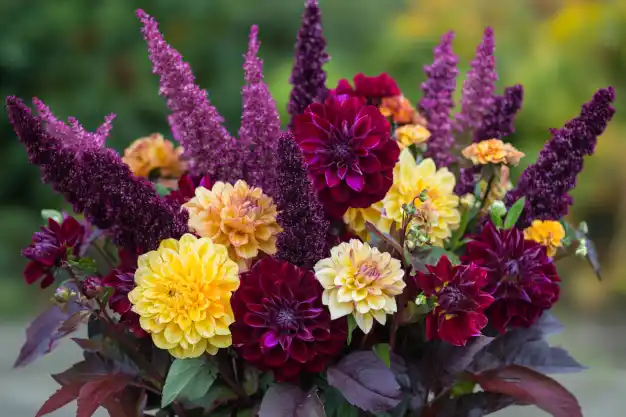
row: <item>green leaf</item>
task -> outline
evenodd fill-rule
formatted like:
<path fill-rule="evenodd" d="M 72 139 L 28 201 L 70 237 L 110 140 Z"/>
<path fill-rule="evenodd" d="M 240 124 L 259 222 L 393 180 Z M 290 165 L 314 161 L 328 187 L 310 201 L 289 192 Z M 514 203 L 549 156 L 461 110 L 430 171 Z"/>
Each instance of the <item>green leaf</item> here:
<path fill-rule="evenodd" d="M 425 259 L 424 263 L 428 265 L 434 265 L 438 262 L 441 257 L 445 255 L 450 261 L 454 265 L 461 263 L 457 255 L 450 251 L 445 250 L 444 248 L 434 246 L 429 248 L 429 252 Z"/>
<path fill-rule="evenodd" d="M 464 395 L 473 393 L 476 386 L 476 382 L 471 380 L 465 379 L 461 379 L 457 381 L 454 384 L 451 389 L 451 394 L 453 398 L 458 397 Z"/>
<path fill-rule="evenodd" d="M 170 194 L 171 190 L 163 185 L 159 183 L 156 183 L 155 185 L 155 189 L 157 193 L 161 196 L 164 196 Z"/>
<path fill-rule="evenodd" d="M 390 345 L 386 343 L 380 343 L 382 344 L 377 344 L 372 347 L 373 350 L 377 357 L 379 358 L 385 363 L 388 368 L 390 368 L 391 364 L 390 357 Z"/>
<path fill-rule="evenodd" d="M 237 398 L 237 395 L 232 390 L 221 383 L 218 382 L 213 384 L 205 395 L 193 403 L 206 409 L 205 412 L 209 412 L 212 417 L 214 415 L 213 410 L 216 408 Z"/>
<path fill-rule="evenodd" d="M 358 408 L 351 405 L 337 389 L 330 387 L 324 390 L 323 401 L 326 412 L 328 417 L 358 417 Z"/>
<path fill-rule="evenodd" d="M 110 297 L 114 294 L 115 290 L 113 287 L 103 287 L 103 292 L 101 298 L 102 296 L 102 302 L 105 304 L 107 304 Z"/>
<path fill-rule="evenodd" d="M 575 227 L 574 227 L 570 224 L 564 220 L 559 221 L 563 227 L 565 232 L 565 236 L 562 242 L 565 247 L 569 246 L 578 240 L 578 233 Z"/>
<path fill-rule="evenodd" d="M 352 340 L 353 333 L 357 326 L 357 325 L 356 321 L 352 315 L 348 315 L 347 320 L 348 324 L 348 328 L 347 345 L 350 345 Z"/>
<path fill-rule="evenodd" d="M 206 395 L 217 377 L 217 367 L 213 362 L 201 357 L 192 359 L 176 359 L 172 364 L 167 375 L 163 390 L 161 407 L 164 408 L 180 396 L 190 400 L 198 399 Z"/>
<path fill-rule="evenodd" d="M 49 218 L 50 218 L 60 224 L 63 220 L 63 216 L 59 211 L 50 209 L 45 209 L 41 210 L 41 216 L 44 221 L 47 222 Z"/>
<path fill-rule="evenodd" d="M 247 395 L 253 395 L 258 391 L 259 387 L 259 373 L 258 369 L 254 367 L 244 363 L 243 380 L 243 387 Z"/>
<path fill-rule="evenodd" d="M 503 226 L 503 222 L 501 217 L 494 212 L 492 211 L 489 212 L 492 223 L 498 228 L 502 228 Z"/>
<path fill-rule="evenodd" d="M 522 197 L 515 202 L 510 208 L 504 221 L 504 229 L 510 229 L 516 224 L 524 209 L 526 198 Z"/>
<path fill-rule="evenodd" d="M 262 374 L 262 375 L 259 379 L 259 387 L 262 391 L 266 391 L 274 381 L 274 377 L 273 372 L 269 371 Z"/>
<path fill-rule="evenodd" d="M 95 274 L 98 270 L 96 261 L 93 258 L 83 257 L 77 260 L 68 260 L 68 263 L 71 268 L 80 274 L 86 275 Z"/>

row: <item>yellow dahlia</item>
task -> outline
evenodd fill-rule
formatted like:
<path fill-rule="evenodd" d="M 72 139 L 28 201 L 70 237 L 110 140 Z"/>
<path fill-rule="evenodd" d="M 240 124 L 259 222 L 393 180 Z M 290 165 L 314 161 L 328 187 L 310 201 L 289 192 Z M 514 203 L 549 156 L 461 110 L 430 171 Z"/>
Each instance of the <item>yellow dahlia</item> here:
<path fill-rule="evenodd" d="M 545 220 L 547 221 L 534 220 L 529 227 L 524 230 L 524 235 L 526 239 L 535 241 L 546 247 L 548 256 L 552 257 L 557 253 L 558 248 L 562 246 L 562 241 L 565 237 L 565 231 L 561 223 L 557 221 Z"/>
<path fill-rule="evenodd" d="M 465 158 L 469 159 L 476 165 L 480 164 L 483 165 L 491 163 L 492 164 L 505 164 L 515 166 L 519 163 L 520 159 L 526 155 L 519 151 L 510 144 L 504 142 L 498 139 L 490 139 L 475 143 L 463 149 L 462 153 Z"/>
<path fill-rule="evenodd" d="M 445 239 L 449 238 L 452 231 L 460 224 L 460 216 L 458 208 L 459 202 L 459 197 L 452 193 L 456 182 L 454 175 L 445 168 L 437 169 L 432 159 L 425 159 L 418 164 L 409 150 L 405 149 L 401 153 L 399 162 L 395 166 L 393 174 L 393 184 L 383 200 L 385 215 L 400 225 L 403 218 L 403 205 L 414 203 L 419 212 L 421 206 L 427 202 L 428 213 L 425 217 L 431 222 L 428 226 L 430 240 L 434 245 L 442 246 Z M 423 191 L 427 195 L 424 203 L 418 198 Z"/>
<path fill-rule="evenodd" d="M 232 344 L 231 333 L 228 327 L 234 320 L 230 302 L 231 295 L 239 286 L 238 265 L 230 259 L 226 248 L 222 245 L 216 244 L 207 238 L 197 238 L 190 234 L 185 234 L 180 240 L 168 239 L 162 241 L 158 249 L 139 256 L 135 279 L 136 287 L 129 293 L 128 298 L 133 305 L 132 310 L 140 316 L 140 326 L 151 335 L 154 343 L 159 349 L 167 349 L 172 356 L 183 359 L 197 357 L 204 353 L 215 354 L 219 348 L 226 348 Z"/>
<path fill-rule="evenodd" d="M 343 217 L 344 222 L 348 225 L 349 229 L 362 239 L 367 241 L 369 238 L 369 234 L 366 228 L 366 223 L 370 223 L 375 226 L 381 231 L 388 232 L 393 221 L 382 214 L 383 208 L 382 200 L 367 208 L 349 208 L 346 212 Z"/>
<path fill-rule="evenodd" d="M 328 307 L 333 320 L 352 313 L 358 326 L 367 334 L 371 329 L 373 324 L 373 319 L 384 325 L 386 321 L 386 315 L 395 313 L 397 309 L 395 296 L 401 294 L 406 285 L 403 279 L 404 275 L 400 261 L 391 257 L 390 253 L 382 252 L 357 239 L 353 239 L 332 248 L 330 257 L 319 261 L 314 268 L 316 277 L 324 289 L 322 302 Z"/>
<path fill-rule="evenodd" d="M 161 177 L 169 177 L 178 178 L 184 172 L 185 168 L 181 160 L 181 155 L 184 149 L 180 147 L 175 149 L 172 142 L 164 139 L 162 135 L 155 133 L 149 136 L 139 139 L 133 142 L 124 152 L 123 160 L 131 169 L 135 176 L 144 177 L 148 177 L 153 171 L 158 170 Z"/>
<path fill-rule="evenodd" d="M 194 197 L 183 206 L 189 211 L 189 227 L 199 236 L 211 238 L 214 242 L 226 246 L 230 256 L 239 266 L 242 272 L 247 270 L 252 260 L 262 252 L 271 255 L 277 253 L 276 242 L 277 234 L 283 230 L 276 221 L 277 215 L 277 209 L 271 198 L 264 194 L 260 188 L 251 188 L 243 181 L 239 179 L 234 186 L 228 183 L 216 182 L 210 190 L 203 187 L 196 188 Z"/>
<path fill-rule="evenodd" d="M 431 133 L 423 126 L 419 125 L 405 125 L 397 128 L 394 133 L 395 138 L 399 145 L 401 149 L 403 149 L 413 144 L 419 144 L 423 143 L 430 138 Z"/>

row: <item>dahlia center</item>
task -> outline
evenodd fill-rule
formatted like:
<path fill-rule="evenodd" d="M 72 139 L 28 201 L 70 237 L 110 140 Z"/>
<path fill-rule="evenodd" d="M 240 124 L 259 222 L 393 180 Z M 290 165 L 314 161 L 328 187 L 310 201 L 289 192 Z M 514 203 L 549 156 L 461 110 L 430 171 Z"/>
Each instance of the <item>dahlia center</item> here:
<path fill-rule="evenodd" d="M 521 271 L 521 267 L 519 261 L 515 259 L 512 259 L 507 261 L 504 265 L 503 272 L 503 279 L 511 281 L 516 280 L 519 275 Z"/>
<path fill-rule="evenodd" d="M 342 141 L 337 141 L 333 146 L 332 151 L 337 160 L 343 161 L 347 161 L 351 160 L 353 155 L 352 150 L 349 144 Z"/>
<path fill-rule="evenodd" d="M 293 310 L 286 308 L 282 308 L 276 312 L 275 318 L 275 322 L 282 328 L 289 328 L 293 327 L 296 323 L 296 318 Z"/>
<path fill-rule="evenodd" d="M 355 279 L 357 286 L 363 286 L 374 281 L 380 277 L 380 272 L 376 264 L 372 262 L 364 262 L 359 268 L 356 275 Z"/>
<path fill-rule="evenodd" d="M 454 306 L 458 305 L 461 300 L 463 299 L 463 295 L 459 289 L 455 287 L 445 286 L 441 290 L 437 296 L 437 301 L 444 311 L 452 310 Z"/>

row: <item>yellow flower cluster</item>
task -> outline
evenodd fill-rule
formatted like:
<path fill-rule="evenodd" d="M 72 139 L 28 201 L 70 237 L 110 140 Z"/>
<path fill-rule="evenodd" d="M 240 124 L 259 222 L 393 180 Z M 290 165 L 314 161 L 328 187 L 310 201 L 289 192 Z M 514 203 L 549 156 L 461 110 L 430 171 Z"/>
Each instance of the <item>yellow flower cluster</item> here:
<path fill-rule="evenodd" d="M 124 152 L 123 161 L 128 165 L 135 176 L 148 178 L 153 171 L 159 170 L 159 176 L 169 178 L 178 178 L 184 172 L 185 168 L 181 160 L 181 155 L 184 149 L 180 147 L 175 149 L 172 142 L 164 139 L 162 135 L 155 133 L 147 137 L 141 138 L 133 142 Z"/>
<path fill-rule="evenodd" d="M 381 253 L 378 249 L 353 238 L 350 242 L 341 243 L 331 250 L 331 256 L 318 262 L 314 267 L 316 276 L 324 289 L 323 296 L 323 303 L 328 306 L 332 319 L 336 319 L 352 313 L 358 326 L 366 333 L 372 329 L 374 319 L 384 325 L 386 321 L 386 315 L 395 313 L 397 309 L 395 296 L 401 294 L 406 285 L 403 279 L 404 275 L 400 261 L 391 257 L 390 253 Z"/>
<path fill-rule="evenodd" d="M 397 128 L 394 133 L 395 138 L 400 148 L 403 149 L 411 145 L 415 144 L 419 144 L 423 143 L 430 138 L 431 133 L 424 126 L 420 125 L 408 124 L 410 125 L 404 125 Z"/>
<path fill-rule="evenodd" d="M 390 117 L 393 121 L 395 123 L 399 125 L 409 124 L 426 125 L 426 119 L 422 117 L 412 105 L 408 99 L 402 95 L 397 96 L 383 98 L 378 110 L 386 117 Z"/>
<path fill-rule="evenodd" d="M 195 196 L 183 206 L 189 211 L 189 228 L 200 236 L 210 238 L 216 243 L 226 246 L 230 256 L 239 266 L 242 272 L 247 270 L 252 260 L 262 252 L 271 255 L 277 252 L 276 243 L 277 234 L 283 230 L 276 221 L 277 215 L 277 209 L 271 198 L 264 194 L 260 188 L 250 188 L 244 181 L 240 180 L 233 185 L 221 182 L 215 183 L 210 191 L 203 187 L 198 187 L 195 192 Z"/>
<path fill-rule="evenodd" d="M 471 160 L 475 165 L 496 164 L 505 164 L 515 166 L 519 163 L 520 159 L 526 155 L 519 151 L 510 144 L 504 142 L 498 139 L 490 139 L 475 143 L 474 143 L 464 149 L 462 153 L 464 157 Z"/>
<path fill-rule="evenodd" d="M 380 201 L 367 208 L 349 208 L 344 215 L 343 219 L 350 229 L 353 232 L 363 240 L 369 240 L 369 233 L 366 228 L 366 223 L 370 223 L 375 226 L 380 230 L 387 231 L 389 230 L 393 221 L 382 214 L 383 206 L 382 201 Z"/>
<path fill-rule="evenodd" d="M 557 221 L 545 220 L 547 221 L 535 220 L 530 224 L 532 225 L 523 231 L 526 239 L 535 241 L 546 247 L 548 256 L 552 257 L 557 253 L 558 248 L 562 246 L 562 241 L 565 237 L 565 231 L 561 223 Z"/>
<path fill-rule="evenodd" d="M 151 335 L 154 344 L 159 348 L 168 350 L 172 356 L 183 359 L 197 357 L 204 353 L 215 354 L 219 348 L 225 348 L 233 344 L 229 327 L 234 320 L 230 302 L 231 295 L 239 286 L 238 266 L 228 256 L 227 248 L 222 245 L 214 244 L 209 238 L 197 238 L 190 234 L 185 234 L 180 240 L 168 239 L 162 241 L 158 249 L 141 255 L 138 260 L 138 267 L 135 273 L 136 288 L 131 291 L 128 296 L 133 305 L 132 310 L 140 316 L 140 326 Z"/>

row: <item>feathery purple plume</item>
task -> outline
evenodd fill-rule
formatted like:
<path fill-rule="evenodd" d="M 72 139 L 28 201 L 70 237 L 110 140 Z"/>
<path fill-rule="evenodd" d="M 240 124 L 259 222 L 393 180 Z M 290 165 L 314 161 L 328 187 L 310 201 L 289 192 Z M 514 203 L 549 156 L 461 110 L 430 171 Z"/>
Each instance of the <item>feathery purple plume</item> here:
<path fill-rule="evenodd" d="M 207 174 L 215 181 L 234 182 L 243 177 L 241 155 L 237 154 L 237 143 L 222 124 L 224 120 L 210 102 L 206 91 L 199 88 L 195 83 L 195 79 L 188 63 L 184 62 L 181 54 L 167 43 L 160 32 L 156 20 L 142 10 L 135 12 L 143 24 L 142 32 L 147 43 L 153 67 L 153 73 L 160 76 L 160 94 L 167 99 L 167 105 L 172 113 L 168 118 L 174 137 L 184 149 L 184 155 L 190 163 L 190 170 L 195 174 L 201 176 Z"/>
<path fill-rule="evenodd" d="M 480 126 L 476 131 L 473 140 L 477 142 L 494 138 L 503 139 L 515 132 L 514 120 L 521 107 L 523 99 L 523 88 L 520 84 L 505 88 L 504 94 L 495 96 L 491 105 L 485 113 Z M 481 166 L 473 166 L 473 167 L 461 169 L 458 181 L 455 188 L 456 195 L 462 195 L 473 192 L 476 181 L 476 177 L 480 176 Z"/>
<path fill-rule="evenodd" d="M 242 156 L 245 164 L 245 179 L 249 184 L 259 187 L 268 195 L 275 197 L 276 193 L 276 172 L 278 139 L 280 134 L 280 119 L 275 102 L 267 86 L 263 80 L 262 61 L 258 56 L 259 47 L 258 34 L 258 29 L 256 25 L 251 27 L 248 51 L 245 57 L 244 68 L 246 85 L 242 88 L 243 108 L 239 139 L 246 155 Z"/>
<path fill-rule="evenodd" d="M 326 51 L 326 42 L 323 34 L 321 22 L 321 13 L 317 0 L 306 0 L 301 26 L 299 30 L 295 54 L 295 60 L 290 80 L 292 87 L 288 109 L 291 121 L 296 116 L 303 113 L 306 108 L 315 101 L 324 100 L 328 91 L 326 87 L 326 74 L 322 67 L 330 59 Z"/>
<path fill-rule="evenodd" d="M 451 31 L 442 36 L 440 44 L 434 50 L 434 60 L 432 64 L 423 68 L 428 78 L 421 86 L 423 95 L 419 103 L 420 110 L 427 118 L 427 128 L 432 133 L 427 143 L 428 147 L 425 156 L 433 158 L 437 167 L 444 167 L 453 163 L 456 159 L 451 152 L 455 142 L 452 132 L 452 126 L 450 118 L 450 113 L 454 106 L 453 95 L 456 87 L 457 67 L 458 59 L 452 50 L 452 43 L 455 33 Z"/>
<path fill-rule="evenodd" d="M 128 167 L 114 150 L 106 148 L 86 147 L 78 146 L 79 140 L 77 132 L 69 132 L 66 139 L 59 138 L 47 132 L 42 125 L 43 118 L 34 116 L 29 108 L 17 97 L 7 97 L 6 104 L 9 118 L 19 139 L 26 146 L 30 162 L 40 167 L 43 182 L 50 184 L 72 204 L 74 211 L 84 213 L 86 218 L 100 229 L 107 229 L 120 247 L 132 253 L 140 253 L 155 249 L 164 238 L 178 238 L 188 231 L 187 224 L 187 212 L 181 212 L 177 205 L 166 201 L 156 193 L 153 186 L 148 181 L 134 176 Z"/>
<path fill-rule="evenodd" d="M 577 175 L 583 170 L 583 160 L 585 155 L 590 155 L 594 152 L 598 136 L 602 134 L 615 112 L 612 103 L 615 97 L 614 90 L 611 86 L 597 91 L 590 102 L 583 105 L 579 116 L 569 121 L 560 129 L 551 129 L 552 137 L 540 152 L 536 163 L 528 166 L 521 176 L 515 188 L 506 194 L 505 203 L 509 207 L 521 197 L 526 197 L 525 208 L 519 220 L 517 226 L 523 228 L 529 226 L 532 220 L 557 220 L 565 216 L 573 201 L 568 192 L 574 188 Z"/>
<path fill-rule="evenodd" d="M 494 34 L 493 29 L 489 27 L 484 30 L 484 36 L 482 41 L 477 48 L 475 57 L 470 64 L 471 68 L 463 85 L 461 103 L 461 112 L 456 115 L 457 126 L 457 130 L 462 131 L 469 129 L 475 130 L 480 127 L 483 118 L 485 114 L 491 107 L 494 99 L 495 83 L 497 81 L 496 64 L 494 53 L 495 49 Z"/>
<path fill-rule="evenodd" d="M 278 250 L 277 257 L 299 266 L 310 268 L 319 260 L 325 258 L 328 254 L 327 236 L 330 224 L 324 216 L 324 210 L 314 193 L 311 182 L 309 181 L 301 152 L 290 133 L 285 133 L 279 138 L 278 151 L 279 164 L 278 169 L 277 205 L 279 210 L 278 223 L 283 227 L 284 231 L 278 235 L 277 246 Z"/>

